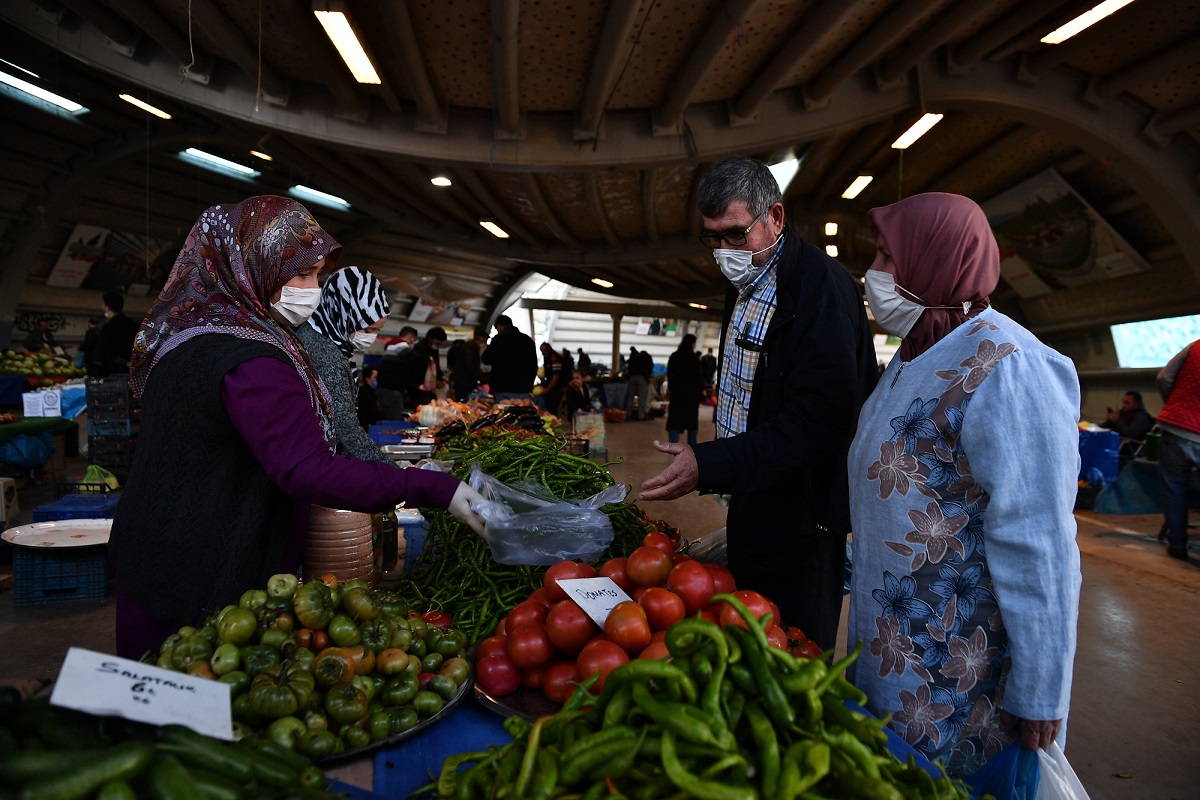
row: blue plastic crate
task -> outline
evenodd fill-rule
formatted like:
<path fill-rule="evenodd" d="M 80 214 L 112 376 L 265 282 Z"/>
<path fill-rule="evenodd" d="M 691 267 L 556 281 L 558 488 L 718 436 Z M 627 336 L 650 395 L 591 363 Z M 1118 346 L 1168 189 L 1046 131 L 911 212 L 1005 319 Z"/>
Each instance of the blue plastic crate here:
<path fill-rule="evenodd" d="M 18 606 L 102 599 L 106 596 L 108 579 L 107 547 L 100 545 L 57 550 L 22 547 L 14 548 L 14 604 Z"/>
<path fill-rule="evenodd" d="M 118 493 L 103 494 L 86 493 L 82 494 L 68 494 L 53 502 L 33 509 L 32 522 L 44 522 L 69 519 L 88 519 L 111 518 L 121 497 Z"/>
<path fill-rule="evenodd" d="M 135 430 L 133 421 L 127 419 L 91 419 L 88 423 L 88 431 L 90 436 L 105 437 L 128 437 Z"/>

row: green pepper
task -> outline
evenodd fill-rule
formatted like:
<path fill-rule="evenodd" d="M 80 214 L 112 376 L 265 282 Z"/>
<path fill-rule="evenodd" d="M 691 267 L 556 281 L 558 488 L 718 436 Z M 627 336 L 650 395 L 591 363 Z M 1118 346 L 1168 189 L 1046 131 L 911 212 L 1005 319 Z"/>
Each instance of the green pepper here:
<path fill-rule="evenodd" d="M 686 794 L 699 800 L 757 800 L 758 794 L 753 787 L 734 786 L 713 781 L 706 781 L 688 772 L 678 758 L 675 746 L 675 733 L 668 728 L 663 730 L 662 743 L 662 763 L 668 779 L 679 789 Z"/>
<path fill-rule="evenodd" d="M 745 712 L 756 747 L 758 759 L 761 770 L 763 797 L 776 797 L 781 767 L 781 759 L 777 737 L 771 722 L 754 700 L 748 700 L 745 705 Z"/>
<path fill-rule="evenodd" d="M 293 599 L 294 613 L 301 624 L 305 627 L 314 630 L 324 630 L 334 615 L 336 608 L 336 603 L 329 588 L 319 581 L 309 581 L 296 590 Z"/>
<path fill-rule="evenodd" d="M 331 720 L 344 725 L 348 725 L 356 722 L 367 715 L 369 700 L 361 689 L 349 683 L 341 683 L 330 688 L 326 695 L 324 704 L 325 710 Z"/>
<path fill-rule="evenodd" d="M 248 695 L 251 710 L 265 717 L 276 718 L 293 715 L 305 706 L 314 688 L 314 682 L 312 674 L 303 668 L 274 666 L 266 669 L 253 677 Z"/>

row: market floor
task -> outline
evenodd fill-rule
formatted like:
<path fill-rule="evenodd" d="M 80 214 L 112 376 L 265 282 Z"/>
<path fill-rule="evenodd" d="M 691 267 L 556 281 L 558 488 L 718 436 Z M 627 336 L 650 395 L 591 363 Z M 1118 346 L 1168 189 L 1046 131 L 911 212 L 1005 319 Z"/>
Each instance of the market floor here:
<path fill-rule="evenodd" d="M 1078 512 L 1079 542 L 1082 559 L 1083 583 L 1067 755 L 1093 800 L 1182 800 L 1196 797 L 1200 779 L 1200 691 L 1196 691 L 1200 641 L 1195 620 L 1200 607 L 1200 535 L 1193 535 L 1192 556 L 1188 563 L 1168 558 L 1156 537 L 1160 516 L 1113 516 Z M 70 645 L 108 652 L 113 650 L 113 609 L 110 601 L 14 607 L 12 591 L 0 592 L 0 678 L 53 678 Z M 671 457 L 655 452 L 651 440 L 666 438 L 661 419 L 607 426 L 608 457 L 622 462 L 611 466 L 614 477 L 637 490 L 643 481 L 666 467 Z M 676 501 L 645 505 L 651 517 L 664 519 L 690 539 L 701 538 L 725 526 L 725 512 L 715 499 L 694 494 Z M 45 486 L 22 490 L 20 522 L 28 522 L 33 507 L 51 499 Z M 712 438 L 712 421 L 701 423 L 701 439 Z"/>

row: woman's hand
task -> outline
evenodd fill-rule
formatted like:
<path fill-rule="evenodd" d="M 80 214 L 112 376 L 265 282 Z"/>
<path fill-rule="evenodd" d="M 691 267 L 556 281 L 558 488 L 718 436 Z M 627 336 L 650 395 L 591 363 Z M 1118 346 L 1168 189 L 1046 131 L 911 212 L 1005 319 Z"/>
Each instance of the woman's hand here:
<path fill-rule="evenodd" d="M 484 521 L 471 507 L 471 503 L 480 503 L 484 501 L 483 497 L 466 483 L 462 482 L 457 489 L 450 503 L 448 510 L 453 516 L 466 524 L 478 534 L 482 535 L 485 525 Z"/>
<path fill-rule="evenodd" d="M 1050 744 L 1054 742 L 1061 728 L 1062 719 L 1054 720 L 1036 720 L 1018 719 L 1007 712 L 1001 712 L 1001 722 L 1011 729 L 1015 727 L 1020 735 L 1023 749 L 1030 750 L 1046 749 Z"/>

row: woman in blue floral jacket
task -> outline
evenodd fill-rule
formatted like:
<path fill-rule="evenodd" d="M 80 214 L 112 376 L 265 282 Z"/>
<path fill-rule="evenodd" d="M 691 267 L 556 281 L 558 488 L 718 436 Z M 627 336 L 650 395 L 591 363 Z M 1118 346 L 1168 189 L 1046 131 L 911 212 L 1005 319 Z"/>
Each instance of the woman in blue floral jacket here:
<path fill-rule="evenodd" d="M 863 283 L 875 321 L 903 342 L 862 411 L 848 462 L 854 538 L 849 640 L 865 642 L 853 679 L 867 693 L 871 712 L 891 715 L 891 726 L 910 744 L 957 776 L 966 776 L 1018 738 L 1031 750 L 1064 738 L 1076 637 L 1080 572 L 1073 507 L 1078 471 L 1078 379 L 1073 364 L 989 304 L 1000 275 L 998 248 L 982 210 L 966 197 L 925 193 L 870 212 L 879 252 Z"/>

